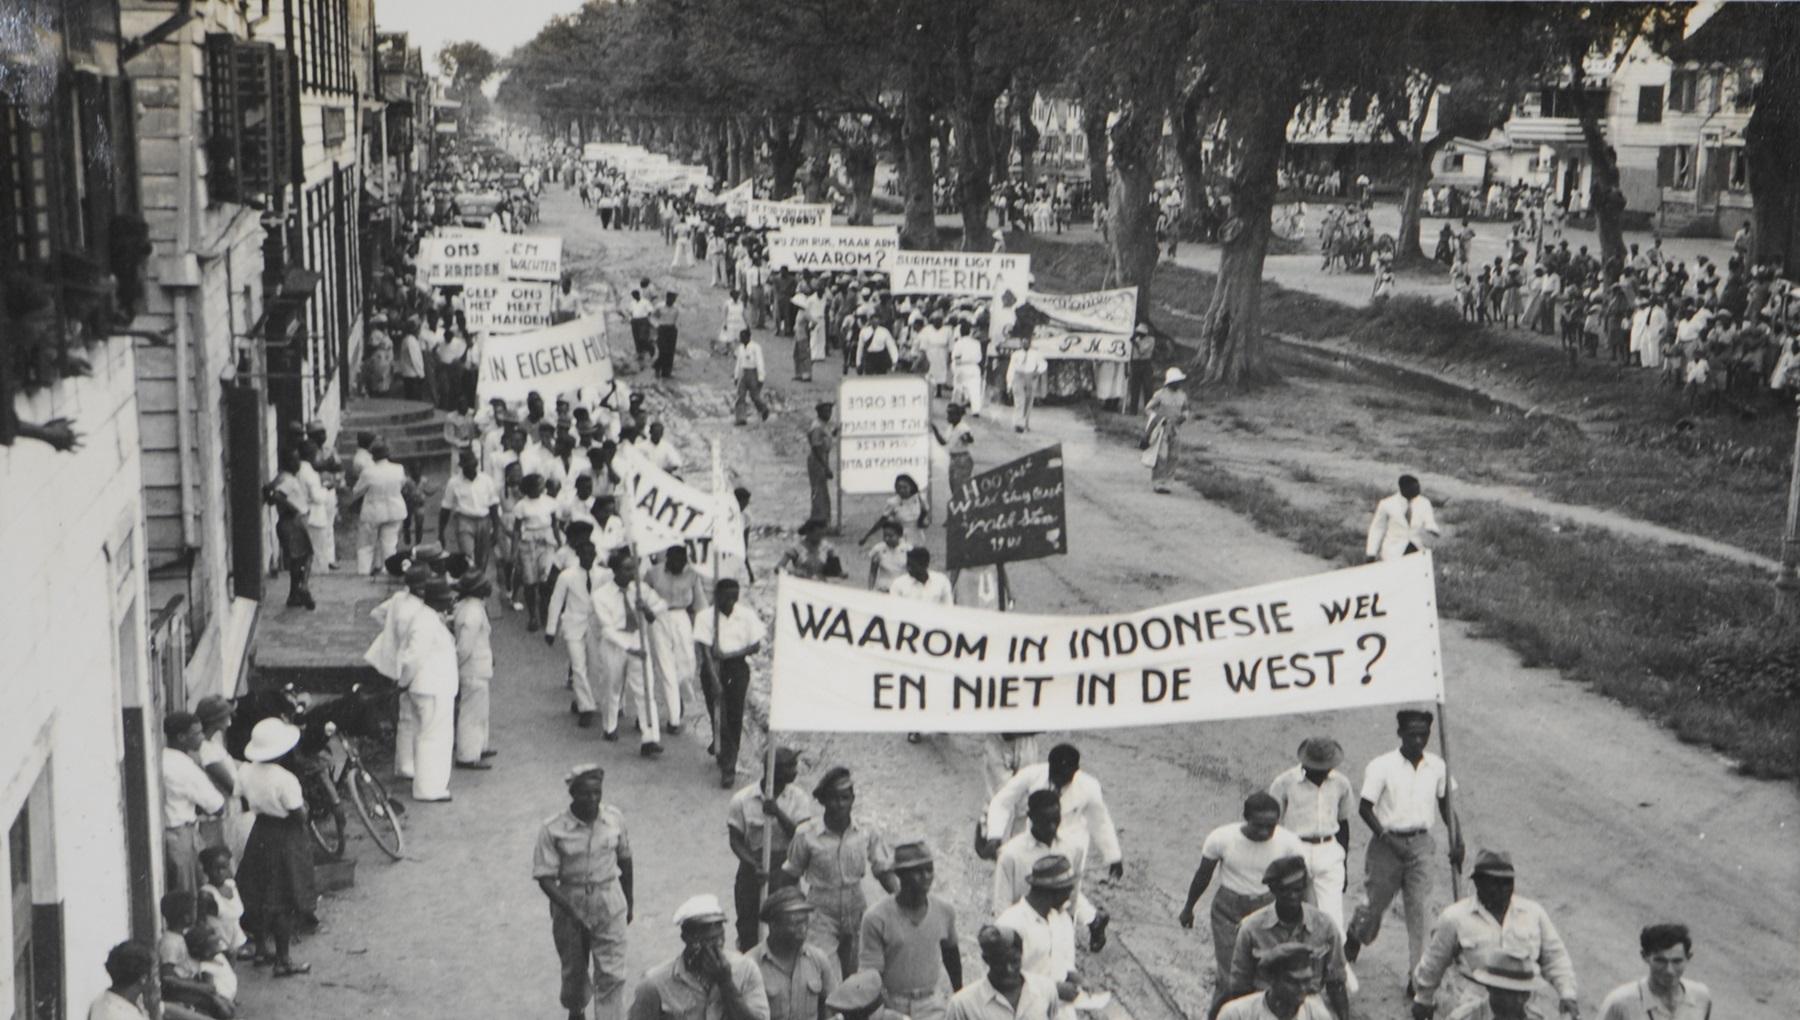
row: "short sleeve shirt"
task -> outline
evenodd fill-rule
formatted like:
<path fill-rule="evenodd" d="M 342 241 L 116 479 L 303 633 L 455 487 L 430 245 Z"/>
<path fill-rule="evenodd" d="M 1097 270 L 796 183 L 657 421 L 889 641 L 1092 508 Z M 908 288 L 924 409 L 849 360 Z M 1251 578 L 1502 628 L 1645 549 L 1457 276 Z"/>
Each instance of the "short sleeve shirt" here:
<path fill-rule="evenodd" d="M 1649 989 L 1647 978 L 1615 988 L 1601 1004 L 1598 1020 L 1710 1020 L 1712 1004 L 1708 987 L 1696 981 L 1681 980 L 1681 993 L 1673 1011 L 1666 1009 L 1660 999 Z"/>
<path fill-rule="evenodd" d="M 592 823 L 584 822 L 568 810 L 546 821 L 540 830 L 533 855 L 532 874 L 533 879 L 554 878 L 567 883 L 601 885 L 617 881 L 620 876 L 620 862 L 632 859 L 628 836 L 621 811 L 609 804 L 601 804 L 599 816 Z"/>
<path fill-rule="evenodd" d="M 935 896 L 928 897 L 925 915 L 915 922 L 891 895 L 869 908 L 863 917 L 858 968 L 878 971 L 882 976 L 884 988 L 890 997 L 926 995 L 948 985 L 948 976 L 944 969 L 941 947 L 946 941 L 954 944 L 957 939 L 954 910 L 947 902 Z"/>
<path fill-rule="evenodd" d="M 1218 1020 L 1282 1020 L 1265 1003 L 1265 993 L 1259 992 L 1227 1002 L 1218 1013 Z M 1310 995 L 1303 999 L 1292 1020 L 1334 1020 L 1329 1006 L 1318 995 Z"/>
<path fill-rule="evenodd" d="M 778 865 L 788 857 L 790 839 L 773 819 L 764 814 L 762 808 L 764 798 L 761 783 L 753 783 L 737 791 L 727 805 L 727 829 L 743 834 L 747 844 L 759 853 L 763 850 L 765 830 L 775 835 L 771 858 Z M 813 801 L 802 791 L 791 783 L 777 795 L 776 802 L 784 814 L 798 826 L 811 816 Z"/>
<path fill-rule="evenodd" d="M 871 870 L 878 873 L 891 871 L 893 855 L 880 835 L 853 820 L 842 833 L 834 833 L 826 827 L 822 816 L 807 820 L 799 827 L 791 844 L 785 870 L 791 875 L 805 879 L 810 895 L 822 891 L 858 888 L 864 876 Z"/>
<path fill-rule="evenodd" d="M 1346 961 L 1343 954 L 1343 938 L 1332 918 L 1310 904 L 1302 904 L 1302 917 L 1292 925 L 1282 922 L 1274 906 L 1270 904 L 1251 913 L 1240 924 L 1231 970 L 1231 987 L 1241 990 L 1267 987 L 1258 972 L 1258 963 L 1276 946 L 1287 943 L 1305 944 L 1313 955 L 1316 976 L 1326 984 L 1346 981 Z"/>
<path fill-rule="evenodd" d="M 1333 769 L 1322 784 L 1315 784 L 1308 780 L 1302 767 L 1295 766 L 1276 777 L 1268 791 L 1282 806 L 1281 825 L 1301 838 L 1335 836 L 1341 823 L 1350 820 L 1355 809 L 1356 795 L 1349 779 Z"/>
<path fill-rule="evenodd" d="M 638 985 L 629 1013 L 630 1020 L 723 1020 L 725 1013 L 724 994 L 721 990 L 685 969 L 681 956 L 649 970 Z M 760 968 L 746 957 L 727 951 L 725 955 L 732 983 L 755 1020 L 771 1020 L 768 1000 Z"/>
<path fill-rule="evenodd" d="M 1295 835 L 1278 825 L 1270 838 L 1259 842 L 1248 839 L 1242 832 L 1242 823 L 1233 823 L 1214 829 L 1206 838 L 1202 847 L 1203 858 L 1219 861 L 1219 878 L 1223 887 L 1241 895 L 1259 896 L 1267 892 L 1262 878 L 1269 864 L 1284 856 L 1303 855 L 1304 845 Z"/>
<path fill-rule="evenodd" d="M 745 955 L 760 970 L 768 1003 L 770 1020 L 819 1020 L 821 1003 L 835 991 L 840 981 L 837 960 L 811 944 L 801 945 L 789 969 L 771 953 L 765 943 L 756 947 Z"/>
<path fill-rule="evenodd" d="M 248 763 L 239 770 L 239 791 L 251 811 L 257 814 L 274 817 L 283 817 L 304 806 L 304 794 L 298 779 L 284 767 L 271 763 Z"/>
<path fill-rule="evenodd" d="M 1418 765 L 1414 766 L 1396 749 L 1372 760 L 1366 770 L 1360 796 L 1374 805 L 1374 814 L 1384 828 L 1405 832 L 1429 830 L 1438 818 L 1438 800 L 1446 793 L 1448 773 L 1443 760 L 1430 752 L 1424 752 Z"/>

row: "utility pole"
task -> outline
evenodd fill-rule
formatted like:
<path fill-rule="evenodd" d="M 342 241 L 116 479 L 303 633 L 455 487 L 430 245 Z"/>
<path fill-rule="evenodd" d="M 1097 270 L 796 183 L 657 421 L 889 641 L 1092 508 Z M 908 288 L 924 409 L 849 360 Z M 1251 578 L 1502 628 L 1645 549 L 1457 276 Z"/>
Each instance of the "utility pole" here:
<path fill-rule="evenodd" d="M 1800 413 L 1797 413 L 1794 455 L 1790 468 L 1790 483 L 1787 496 L 1786 521 L 1780 549 L 1780 564 L 1775 582 L 1777 615 L 1782 619 L 1790 621 L 1800 620 Z"/>

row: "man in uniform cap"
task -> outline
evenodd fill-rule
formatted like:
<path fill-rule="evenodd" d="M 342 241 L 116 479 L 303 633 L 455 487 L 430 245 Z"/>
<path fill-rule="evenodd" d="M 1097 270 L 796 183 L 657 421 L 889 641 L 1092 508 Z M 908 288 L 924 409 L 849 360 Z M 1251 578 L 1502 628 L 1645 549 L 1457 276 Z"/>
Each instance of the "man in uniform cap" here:
<path fill-rule="evenodd" d="M 1314 992 L 1315 972 L 1311 951 L 1305 945 L 1294 943 L 1275 947 L 1261 959 L 1259 968 L 1266 986 L 1263 990 L 1227 1002 L 1218 1013 L 1219 1020 L 1334 1020 L 1329 1007 Z"/>
<path fill-rule="evenodd" d="M 748 958 L 724 948 L 725 915 L 715 895 L 701 894 L 687 900 L 675 912 L 673 921 L 680 930 L 683 948 L 674 958 L 647 971 L 637 987 L 629 1014 L 630 1020 L 770 1020 L 770 1008 L 760 968 Z"/>
<path fill-rule="evenodd" d="M 1514 895 L 1515 870 L 1509 853 L 1485 849 L 1478 854 L 1473 870 L 1475 893 L 1444 908 L 1413 975 L 1414 993 L 1413 1013 L 1416 1020 L 1430 1020 L 1439 1003 L 1483 998 L 1481 990 L 1468 985 L 1476 969 L 1502 949 L 1520 952 L 1540 970 L 1558 996 L 1561 1013 L 1571 1018 L 1578 1017 L 1577 989 L 1572 960 L 1556 928 L 1540 904 Z"/>
<path fill-rule="evenodd" d="M 774 755 L 774 771 L 761 782 L 746 785 L 733 795 L 727 806 L 728 843 L 739 864 L 734 886 L 734 902 L 737 912 L 737 930 L 739 951 L 746 951 L 757 943 L 757 918 L 765 884 L 778 889 L 792 881 L 781 869 L 796 829 L 812 812 L 811 800 L 793 782 L 797 776 L 800 754 L 793 747 L 778 747 Z M 765 864 L 773 871 L 765 874 Z"/>
<path fill-rule="evenodd" d="M 892 869 L 893 856 L 879 833 L 854 821 L 852 811 L 856 793 L 849 768 L 837 766 L 827 771 L 812 792 L 824 812 L 802 823 L 796 831 L 783 867 L 790 879 L 804 880 L 807 898 L 815 907 L 807 940 L 837 955 L 842 970 L 851 971 L 859 958 L 858 945 L 866 903 L 862 890 L 863 875 L 872 872 L 883 888 L 892 893 L 900 888 Z"/>
<path fill-rule="evenodd" d="M 840 973 L 835 959 L 816 947 L 803 943 L 812 909 L 799 890 L 791 886 L 774 891 L 762 905 L 761 918 L 769 927 L 765 942 L 751 949 L 747 956 L 760 969 L 769 1004 L 770 1020 L 825 1020 L 827 1000 L 838 987 Z"/>
<path fill-rule="evenodd" d="M 1476 987 L 1477 995 L 1459 1005 L 1450 1015 L 1450 1020 L 1539 1020 L 1539 1014 L 1528 1006 L 1538 986 L 1537 969 L 1528 957 L 1512 951 L 1498 951 L 1490 956 L 1486 965 L 1475 969 L 1470 976 Z"/>
<path fill-rule="evenodd" d="M 1265 871 L 1264 880 L 1274 898 L 1272 903 L 1245 916 L 1239 928 L 1223 1000 L 1245 995 L 1267 986 L 1258 963 L 1278 947 L 1299 944 L 1308 948 L 1314 967 L 1315 988 L 1322 985 L 1326 998 L 1338 1020 L 1348 1020 L 1347 969 L 1343 956 L 1342 933 L 1327 914 L 1305 901 L 1311 884 L 1305 860 L 1299 856 L 1286 856 L 1273 861 Z"/>
<path fill-rule="evenodd" d="M 952 992 L 961 988 L 963 979 L 954 908 L 944 899 L 929 895 L 936 871 L 930 849 L 921 839 L 897 844 L 893 851 L 893 871 L 900 889 L 871 907 L 861 921 L 858 967 L 880 974 L 884 1000 L 889 1006 L 915 1020 L 942 1020 Z"/>
<path fill-rule="evenodd" d="M 1029 890 L 1023 899 L 998 915 L 994 922 L 997 926 L 1019 932 L 1022 942 L 1022 966 L 1026 972 L 1040 974 L 1055 982 L 1063 1001 L 1071 1000 L 1078 989 L 1075 967 L 1076 944 L 1075 923 L 1066 908 L 1075 887 L 1075 871 L 1069 859 L 1059 854 L 1051 854 L 1038 859 L 1029 875 Z M 1105 947 L 1108 918 L 1104 911 L 1095 911 L 1095 917 L 1087 926 L 1090 950 L 1097 953 Z"/>
<path fill-rule="evenodd" d="M 595 1020 L 622 1020 L 625 973 L 625 933 L 633 914 L 633 876 L 631 852 L 623 816 L 615 806 L 602 803 L 604 772 L 600 765 L 589 763 L 572 767 L 565 776 L 570 798 L 570 808 L 543 823 L 535 846 L 532 874 L 550 903 L 553 941 L 561 961 L 561 1002 L 572 1020 L 583 1017 L 591 994 L 596 1004 Z"/>
<path fill-rule="evenodd" d="M 983 978 L 966 986 L 953 997 L 947 1015 L 947 1020 L 1049 1020 L 1060 1006 L 1059 992 L 1054 982 L 1040 974 L 1026 972 L 1022 966 L 1023 942 L 1017 930 L 987 924 L 979 931 L 977 942 L 987 970 Z"/>
<path fill-rule="evenodd" d="M 867 970 L 859 971 L 843 981 L 825 1001 L 826 1009 L 848 1020 L 910 1020 L 905 1015 L 883 1005 L 883 985 L 879 974 Z"/>
<path fill-rule="evenodd" d="M 1313 900 L 1341 932 L 1344 926 L 1343 893 L 1346 881 L 1346 864 L 1350 843 L 1350 821 L 1356 805 L 1356 794 L 1350 780 L 1336 769 L 1344 759 L 1341 744 L 1327 736 L 1314 736 L 1302 742 L 1298 750 L 1298 764 L 1275 777 L 1268 791 L 1281 806 L 1281 825 L 1306 844 L 1303 857 L 1312 882 Z"/>

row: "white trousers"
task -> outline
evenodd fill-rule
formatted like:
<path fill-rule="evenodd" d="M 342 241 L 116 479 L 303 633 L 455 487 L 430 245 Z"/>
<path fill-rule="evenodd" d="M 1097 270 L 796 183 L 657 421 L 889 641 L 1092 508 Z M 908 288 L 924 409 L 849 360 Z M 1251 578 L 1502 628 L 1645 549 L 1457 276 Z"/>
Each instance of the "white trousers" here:
<path fill-rule="evenodd" d="M 396 732 L 395 771 L 400 777 L 412 779 L 412 795 L 415 800 L 433 800 L 448 797 L 455 737 L 451 699 L 432 695 L 421 695 L 407 691 L 401 699 Z"/>
<path fill-rule="evenodd" d="M 1340 843 L 1333 839 L 1323 843 L 1306 843 L 1304 854 L 1312 884 L 1314 904 L 1337 924 L 1340 935 L 1344 930 L 1343 892 L 1346 870 L 1346 854 Z"/>
<path fill-rule="evenodd" d="M 307 531 L 313 549 L 312 570 L 315 577 L 336 564 L 335 528 L 331 524 L 319 525 L 307 524 Z"/>
<path fill-rule="evenodd" d="M 965 406 L 971 415 L 979 415 L 984 407 L 985 385 L 980 365 L 957 365 L 952 368 L 953 388 L 953 399 Z"/>
<path fill-rule="evenodd" d="M 364 522 L 360 524 L 357 551 L 357 569 L 360 574 L 369 574 L 397 552 L 402 521 L 387 522 Z"/>
<path fill-rule="evenodd" d="M 584 628 L 577 633 L 571 628 L 564 628 L 559 636 L 568 660 L 574 701 L 578 712 L 592 712 L 597 708 L 593 684 L 597 678 L 596 671 L 600 666 L 597 628 Z"/>
<path fill-rule="evenodd" d="M 464 763 L 480 762 L 482 753 L 488 748 L 491 677 L 463 676 L 460 681 L 455 730 L 455 760 Z"/>
<path fill-rule="evenodd" d="M 661 717 L 665 721 L 679 724 L 683 717 L 683 707 L 698 691 L 698 669 L 691 619 L 685 610 L 670 610 L 660 615 L 651 628 L 655 643 L 657 677 L 655 685 L 661 699 Z"/>
<path fill-rule="evenodd" d="M 617 729 L 622 708 L 636 717 L 642 744 L 658 743 L 660 726 L 655 698 L 648 684 L 646 657 L 631 654 L 611 643 L 603 643 L 601 659 L 602 688 L 600 702 L 603 730 L 609 733 Z"/>

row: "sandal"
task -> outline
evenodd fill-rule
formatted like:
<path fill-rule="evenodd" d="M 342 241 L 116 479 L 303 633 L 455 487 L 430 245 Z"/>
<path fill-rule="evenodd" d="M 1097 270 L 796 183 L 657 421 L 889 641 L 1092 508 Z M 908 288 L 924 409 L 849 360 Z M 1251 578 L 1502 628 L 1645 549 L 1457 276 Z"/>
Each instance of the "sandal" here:
<path fill-rule="evenodd" d="M 276 978 L 282 978 L 306 975 L 312 970 L 311 963 L 297 964 L 290 962 L 285 963 L 277 962 L 272 975 Z"/>

